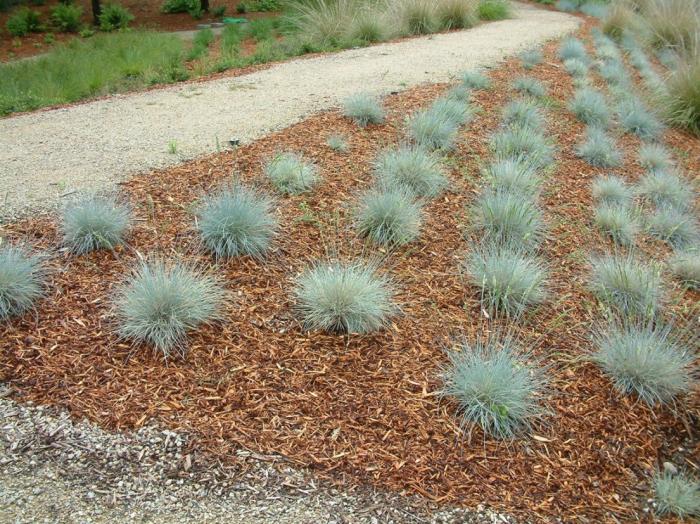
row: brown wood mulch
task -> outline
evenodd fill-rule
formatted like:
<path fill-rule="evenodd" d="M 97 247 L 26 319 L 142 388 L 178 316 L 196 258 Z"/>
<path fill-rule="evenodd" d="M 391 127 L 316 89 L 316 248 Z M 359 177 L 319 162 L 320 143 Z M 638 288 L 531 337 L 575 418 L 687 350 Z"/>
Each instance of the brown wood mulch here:
<path fill-rule="evenodd" d="M 127 249 L 75 258 L 55 249 L 59 236 L 54 222 L 37 218 L 4 226 L 9 239 L 26 240 L 54 254 L 48 296 L 33 313 L 1 327 L 0 379 L 11 383 L 19 399 L 53 404 L 112 429 L 129 430 L 154 419 L 166 426 L 193 432 L 199 450 L 233 462 L 239 447 L 283 456 L 347 486 L 366 484 L 423 496 L 437 503 L 467 505 L 483 503 L 525 518 L 594 521 L 641 518 L 650 472 L 680 447 L 691 450 L 682 466 L 691 467 L 700 450 L 696 434 L 689 433 L 700 415 L 697 399 L 687 401 L 675 415 L 667 409 L 652 410 L 631 398 L 618 395 L 596 367 L 580 358 L 591 350 L 590 332 L 603 318 L 586 286 L 588 253 L 612 249 L 592 228 L 591 179 L 607 170 L 592 168 L 572 154 L 584 128 L 564 108 L 574 88 L 555 56 L 556 44 L 548 44 L 545 63 L 526 73 L 514 59 L 492 73 L 495 89 L 477 93 L 474 102 L 482 112 L 462 133 L 460 146 L 449 158 L 450 191 L 428 204 L 421 239 L 384 259 L 383 268 L 397 281 L 402 313 L 387 330 L 367 336 L 344 337 L 303 332 L 292 311 L 293 277 L 315 260 L 329 256 L 351 257 L 370 252 L 355 236 L 351 216 L 358 193 L 371 186 L 371 162 L 378 150 L 399 141 L 406 113 L 428 104 L 448 86 L 427 85 L 387 98 L 389 117 L 387 124 L 359 130 L 336 112 L 327 112 L 246 146 L 134 178 L 121 186 L 138 217 Z M 454 404 L 437 398 L 439 368 L 445 361 L 444 348 L 489 326 L 480 311 L 477 291 L 465 284 L 458 267 L 471 246 L 465 239 L 465 207 L 481 189 L 479 165 L 488 160 L 487 138 L 498 126 L 501 107 L 516 95 L 506 86 L 519 74 L 529 74 L 547 82 L 551 96 L 548 112 L 549 132 L 560 148 L 555 171 L 548 176 L 542 202 L 551 233 L 540 254 L 551 268 L 551 300 L 518 328 L 522 339 L 536 346 L 535 353 L 551 366 L 552 391 L 545 402 L 552 413 L 535 433 L 510 443 L 496 442 L 475 429 L 468 441 L 454 418 Z M 274 151 L 298 149 L 319 165 L 324 181 L 308 195 L 279 199 L 280 234 L 273 254 L 261 262 L 243 258 L 220 264 L 216 270 L 233 294 L 225 322 L 192 333 L 187 359 L 166 362 L 144 347 L 136 351 L 113 335 L 109 301 L 136 261 L 137 252 L 211 263 L 198 249 L 192 213 L 196 199 L 236 174 L 246 182 L 266 186 L 261 165 Z M 700 170 L 700 142 L 673 129 L 665 135 L 689 173 Z M 627 159 L 619 172 L 633 181 L 642 173 L 635 161 L 639 140 L 626 136 L 618 138 Z M 324 144 L 328 135 L 343 132 L 352 146 L 348 154 L 333 151 Z M 661 259 L 668 251 L 646 238 L 639 248 Z M 697 304 L 698 294 L 687 292 L 679 299 L 679 310 Z M 682 294 L 668 279 L 672 293 Z"/>

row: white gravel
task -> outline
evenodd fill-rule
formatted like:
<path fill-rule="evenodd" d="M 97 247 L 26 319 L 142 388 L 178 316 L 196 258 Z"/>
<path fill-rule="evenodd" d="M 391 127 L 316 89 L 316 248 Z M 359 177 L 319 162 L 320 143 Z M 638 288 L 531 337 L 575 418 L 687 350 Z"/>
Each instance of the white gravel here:
<path fill-rule="evenodd" d="M 234 136 L 244 143 L 299 121 L 311 113 L 338 106 L 347 95 L 362 91 L 384 94 L 409 88 L 418 84 L 448 81 L 465 69 L 493 66 L 507 56 L 575 30 L 579 21 L 570 15 L 517 4 L 517 18 L 485 24 L 469 30 L 412 39 L 312 58 L 289 61 L 255 73 L 127 95 L 122 95 L 79 105 L 0 119 L 0 217 L 9 218 L 26 210 L 53 206 L 68 193 L 107 189 L 129 175 L 181 162 L 185 159 L 216 151 L 217 143 L 224 148 Z M 176 144 L 177 154 L 169 153 L 169 143 Z"/>

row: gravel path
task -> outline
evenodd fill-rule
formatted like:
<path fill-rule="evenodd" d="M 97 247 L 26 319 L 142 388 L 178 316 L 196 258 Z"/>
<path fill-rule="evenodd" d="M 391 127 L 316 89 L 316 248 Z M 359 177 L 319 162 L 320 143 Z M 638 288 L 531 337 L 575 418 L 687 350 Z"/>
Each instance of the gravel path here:
<path fill-rule="evenodd" d="M 570 15 L 517 4 L 517 18 L 485 24 L 470 30 L 411 39 L 306 59 L 292 60 L 252 74 L 176 86 L 142 93 L 116 96 L 84 104 L 0 119 L 0 197 L 3 202 L 0 217 L 9 218 L 31 209 L 54 206 L 67 194 L 106 188 L 129 175 L 181 162 L 186 159 L 215 151 L 235 137 L 244 143 L 297 122 L 313 112 L 338 106 L 347 95 L 362 91 L 384 94 L 424 83 L 447 81 L 463 70 L 496 65 L 504 57 L 574 30 L 579 21 Z M 177 153 L 168 152 L 173 143 Z"/>

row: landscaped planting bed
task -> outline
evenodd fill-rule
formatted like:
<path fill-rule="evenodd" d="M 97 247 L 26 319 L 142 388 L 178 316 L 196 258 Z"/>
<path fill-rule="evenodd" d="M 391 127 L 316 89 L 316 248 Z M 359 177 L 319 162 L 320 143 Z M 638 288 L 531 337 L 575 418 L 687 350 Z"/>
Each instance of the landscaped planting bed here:
<path fill-rule="evenodd" d="M 151 420 L 195 434 L 198 450 L 232 462 L 239 447 L 280 456 L 345 485 L 365 484 L 420 495 L 440 504 L 487 504 L 527 519 L 631 520 L 641 515 L 651 493 L 651 475 L 665 461 L 689 467 L 700 449 L 694 427 L 700 415 L 696 394 L 680 395 L 668 406 L 650 406 L 635 395 L 623 395 L 592 360 L 598 334 L 609 331 L 605 311 L 591 287 L 592 256 L 622 252 L 597 229 L 591 187 L 598 176 L 617 173 L 631 186 L 646 173 L 638 160 L 641 138 L 612 127 L 621 164 L 615 168 L 591 166 L 577 151 L 586 129 L 569 108 L 575 85 L 557 56 L 558 42 L 543 47 L 544 61 L 527 69 L 515 58 L 489 74 L 491 87 L 471 91 L 472 120 L 449 129 L 429 127 L 405 119 L 416 111 L 447 111 L 447 105 L 429 107 L 452 86 L 425 86 L 386 98 L 384 123 L 359 126 L 340 111 L 324 113 L 246 146 L 124 182 L 123 197 L 135 218 L 125 244 L 77 256 L 59 248 L 63 235 L 57 221 L 41 218 L 5 225 L 6 241 L 28 244 L 48 255 L 46 296 L 35 309 L 4 324 L 0 378 L 12 385 L 20 399 L 56 404 L 113 429 L 130 430 Z M 540 262 L 546 274 L 543 302 L 512 311 L 486 308 L 464 264 L 481 239 L 469 210 L 488 194 L 488 178 L 481 170 L 497 158 L 492 135 L 502 130 L 503 109 L 510 101 L 530 96 L 513 89 L 513 81 L 522 76 L 534 77 L 547 90 L 544 96 L 529 82 L 518 82 L 533 98 L 545 122 L 538 131 L 551 148 L 554 162 L 544 161 L 535 171 L 542 181 L 530 197 L 544 226 L 540 240 L 522 255 Z M 188 332 L 184 358 L 173 352 L 167 360 L 150 345 L 119 338 L 124 283 L 143 261 L 178 261 L 217 280 L 229 293 L 218 316 Z M 477 340 L 502 340 L 522 348 L 522 365 L 531 367 L 538 388 L 527 400 L 540 416 L 527 419 L 513 440 L 494 438 L 495 426 L 461 425 L 456 400 L 440 393 L 450 350 L 474 346 Z M 437 154 L 448 183 L 421 195 L 419 237 L 405 242 L 372 243 L 358 234 L 357 215 L 367 191 L 384 187 L 374 179 L 374 161 L 382 152 L 403 142 L 410 131 L 426 144 L 447 146 Z M 213 257 L 200 241 L 201 199 L 233 180 L 272 195 L 276 233 L 255 256 Z M 343 327 L 307 316 L 305 283 L 329 276 L 308 273 L 321 267 L 337 278 L 340 268 L 357 263 L 386 288 L 367 296 L 392 302 L 380 319 L 361 318 L 351 331 L 368 331 L 363 335 L 304 330 L 304 326 Z M 677 330 L 696 330 L 698 291 L 681 287 L 664 267 L 662 316 L 674 317 Z M 316 180 L 299 191 L 276 192 L 269 170 L 287 151 L 297 154 L 284 181 L 303 172 L 303 162 L 311 162 Z M 668 148 L 687 174 L 700 171 L 700 141 L 670 128 L 662 135 Z M 645 233 L 638 236 L 634 255 L 643 260 L 666 260 L 671 247 Z M 516 413 L 503 404 L 494 406 L 495 420 L 501 422 Z M 330 148 L 328 138 L 342 135 L 349 148 Z M 605 82 L 591 70 L 590 84 L 605 93 Z M 589 23 L 578 35 L 588 39 Z"/>

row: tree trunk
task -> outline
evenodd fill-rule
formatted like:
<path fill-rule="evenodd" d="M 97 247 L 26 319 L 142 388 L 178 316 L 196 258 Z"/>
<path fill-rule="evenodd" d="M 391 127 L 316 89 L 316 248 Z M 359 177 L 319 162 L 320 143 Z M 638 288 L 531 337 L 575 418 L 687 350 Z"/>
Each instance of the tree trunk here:
<path fill-rule="evenodd" d="M 99 25 L 99 17 L 101 13 L 101 7 L 100 0 L 91 0 L 93 17 L 93 21 L 95 25 Z"/>
<path fill-rule="evenodd" d="M 209 10 L 209 0 L 200 0 L 201 4 L 201 9 L 206 12 L 210 11 Z"/>

